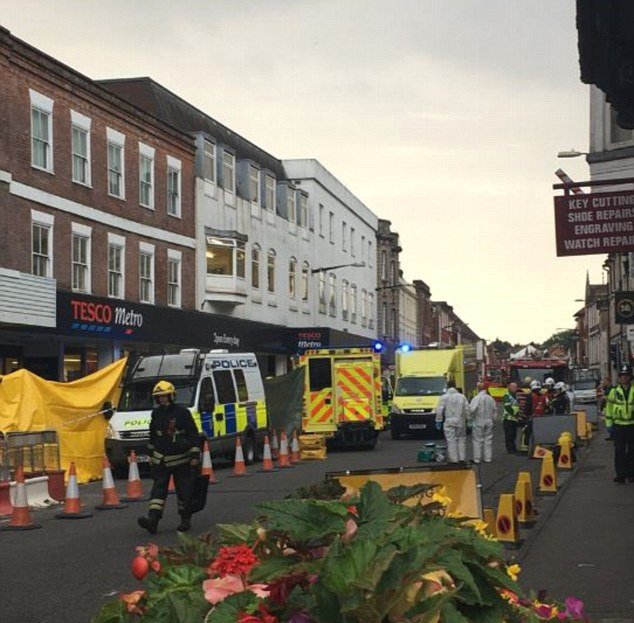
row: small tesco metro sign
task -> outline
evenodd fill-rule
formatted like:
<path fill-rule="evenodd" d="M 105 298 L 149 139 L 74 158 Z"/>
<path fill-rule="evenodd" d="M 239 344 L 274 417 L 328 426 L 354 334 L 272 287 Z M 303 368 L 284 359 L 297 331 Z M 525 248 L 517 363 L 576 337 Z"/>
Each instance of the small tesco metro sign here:
<path fill-rule="evenodd" d="M 558 196 L 554 197 L 557 256 L 596 254 L 605 254 L 613 252 L 629 252 L 634 250 L 634 191 L 584 194 Z"/>

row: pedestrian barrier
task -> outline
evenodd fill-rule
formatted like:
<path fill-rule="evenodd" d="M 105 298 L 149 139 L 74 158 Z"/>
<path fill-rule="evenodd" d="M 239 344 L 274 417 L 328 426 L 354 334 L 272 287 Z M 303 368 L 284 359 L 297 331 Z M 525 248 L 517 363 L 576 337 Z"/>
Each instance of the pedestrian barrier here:
<path fill-rule="evenodd" d="M 312 434 L 308 435 L 301 435 L 298 437 L 300 450 L 300 458 L 303 460 L 322 460 L 327 458 L 327 452 L 325 439 L 325 435 L 321 434 Z"/>
<path fill-rule="evenodd" d="M 520 472 L 516 483 L 515 492 L 515 509 L 518 520 L 521 527 L 530 528 L 535 526 L 536 518 L 533 501 L 532 484 L 530 472 Z"/>
<path fill-rule="evenodd" d="M 571 470 L 572 468 L 572 459 L 571 448 L 570 443 L 567 438 L 564 438 L 559 445 L 560 449 L 557 465 L 558 469 Z"/>
<path fill-rule="evenodd" d="M 499 500 L 496 518 L 496 538 L 506 546 L 516 548 L 520 546 L 522 542 L 519 533 L 518 519 L 516 511 L 516 502 L 514 494 L 501 494 Z"/>
<path fill-rule="evenodd" d="M 290 460 L 291 464 L 297 464 L 301 462 L 300 455 L 300 451 L 299 444 L 297 436 L 297 433 L 294 429 L 292 436 L 291 445 Z"/>
<path fill-rule="evenodd" d="M 42 526 L 33 522 L 31 518 L 25 482 L 23 467 L 19 466 L 16 469 L 16 492 L 12 517 L 9 524 L 0 527 L 0 530 L 6 531 L 13 530 L 28 530 L 41 528 Z"/>
<path fill-rule="evenodd" d="M 332 472 L 326 474 L 326 478 L 337 479 L 347 490 L 347 494 L 356 495 L 361 487 L 368 481 L 377 482 L 385 491 L 398 486 L 412 486 L 422 484 L 436 485 L 445 487 L 448 497 L 452 500 L 448 503 L 447 512 L 456 513 L 472 518 L 482 518 L 482 512 L 481 491 L 476 469 L 472 467 L 438 466 L 434 465 L 367 470 Z M 410 500 L 409 504 L 416 504 L 419 500 Z"/>
<path fill-rule="evenodd" d="M 121 502 L 140 502 L 149 499 L 144 494 L 138 468 L 136 453 L 133 449 L 128 459 L 129 463 L 129 474 L 126 489 L 126 496 L 121 498 Z"/>
<path fill-rule="evenodd" d="M 0 468 L 3 479 L 10 479 L 10 474 L 15 474 L 18 466 L 22 467 L 25 478 L 45 475 L 50 470 L 60 470 L 60 456 L 57 430 L 44 430 L 35 432 L 29 432 L 17 431 L 5 433 L 0 437 Z"/>
<path fill-rule="evenodd" d="M 241 477 L 250 476 L 246 469 L 242 447 L 241 442 L 239 437 L 236 437 L 236 447 L 234 465 L 233 474 L 229 477 Z"/>
<path fill-rule="evenodd" d="M 209 447 L 208 441 L 205 441 L 204 444 L 202 458 L 201 474 L 209 476 L 209 484 L 212 485 L 218 484 L 213 468 Z"/>
<path fill-rule="evenodd" d="M 557 492 L 557 479 L 554 464 L 554 460 L 552 455 L 543 456 L 540 474 L 539 495 L 555 495 Z"/>
<path fill-rule="evenodd" d="M 60 519 L 80 519 L 92 517 L 92 513 L 81 510 L 81 505 L 75 463 L 71 461 L 69 469 L 69 476 L 63 510 L 55 514 L 55 518 Z"/>
<path fill-rule="evenodd" d="M 49 476 L 38 476 L 25 479 L 25 483 L 28 493 L 29 503 L 31 507 L 42 508 L 46 508 L 58 504 L 58 501 L 51 498 L 49 491 Z M 17 482 L 11 483 L 11 491 L 12 499 L 14 499 L 17 491 Z"/>
<path fill-rule="evenodd" d="M 487 531 L 492 537 L 497 538 L 496 529 L 496 521 L 494 509 L 491 507 L 484 507 L 483 512 L 483 518 L 487 526 Z"/>
<path fill-rule="evenodd" d="M 286 432 L 282 429 L 281 435 L 280 446 L 280 450 L 278 462 L 278 468 L 290 468 L 294 467 L 290 462 Z"/>
<path fill-rule="evenodd" d="M 123 509 L 128 507 L 127 505 L 121 503 L 115 486 L 110 464 L 107 457 L 104 455 L 103 464 L 103 472 L 102 489 L 103 499 L 102 504 L 95 506 L 95 510 L 110 510 Z"/>
<path fill-rule="evenodd" d="M 279 456 L 279 445 L 277 433 L 274 428 L 272 430 L 271 443 L 271 447 L 272 459 L 277 460 Z"/>
<path fill-rule="evenodd" d="M 269 473 L 278 471 L 274 466 L 272 458 L 272 454 L 268 435 L 266 435 L 264 439 L 264 447 L 263 452 L 262 467 L 257 472 Z"/>

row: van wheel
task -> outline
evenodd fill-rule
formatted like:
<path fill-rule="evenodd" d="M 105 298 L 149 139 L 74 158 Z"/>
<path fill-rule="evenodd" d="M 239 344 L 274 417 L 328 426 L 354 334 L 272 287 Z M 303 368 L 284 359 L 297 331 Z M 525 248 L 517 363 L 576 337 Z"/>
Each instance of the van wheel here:
<path fill-rule="evenodd" d="M 246 465 L 250 465 L 254 463 L 256 459 L 256 452 L 255 439 L 253 434 L 246 434 L 241 441 L 245 463 Z"/>

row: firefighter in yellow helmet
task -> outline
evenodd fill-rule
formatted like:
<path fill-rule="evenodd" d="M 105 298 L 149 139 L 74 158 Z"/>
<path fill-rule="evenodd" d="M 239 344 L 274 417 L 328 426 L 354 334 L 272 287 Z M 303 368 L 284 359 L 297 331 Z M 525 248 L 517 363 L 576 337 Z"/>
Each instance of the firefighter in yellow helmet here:
<path fill-rule="evenodd" d="M 148 446 L 153 481 L 148 516 L 138 518 L 138 524 L 151 534 L 155 534 L 162 515 L 171 476 L 174 480 L 181 522 L 177 529 L 182 532 L 191 529 L 191 514 L 189 504 L 192 489 L 194 470 L 200 462 L 199 433 L 189 410 L 174 401 L 176 392 L 173 384 L 161 379 L 154 387 L 152 394 L 157 404 L 153 410 L 150 425 L 150 438 Z"/>

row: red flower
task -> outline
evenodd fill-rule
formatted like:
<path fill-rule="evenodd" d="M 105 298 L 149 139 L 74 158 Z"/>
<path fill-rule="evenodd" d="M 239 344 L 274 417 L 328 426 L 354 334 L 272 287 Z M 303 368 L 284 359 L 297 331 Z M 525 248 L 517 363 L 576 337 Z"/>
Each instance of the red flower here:
<path fill-rule="evenodd" d="M 267 610 L 264 604 L 260 603 L 258 607 L 260 615 L 253 615 L 244 613 L 240 613 L 240 617 L 236 623 L 278 623 L 278 619 Z"/>
<path fill-rule="evenodd" d="M 207 571 L 210 576 L 217 575 L 221 577 L 228 575 L 247 575 L 252 568 L 259 562 L 257 557 L 248 546 L 244 545 L 221 547 L 215 559 L 209 566 Z"/>
<path fill-rule="evenodd" d="M 309 583 L 308 577 L 305 573 L 299 572 L 279 578 L 273 581 L 268 583 L 269 597 L 272 603 L 281 605 L 286 604 L 289 596 L 295 586 L 299 585 L 306 589 Z"/>

